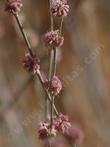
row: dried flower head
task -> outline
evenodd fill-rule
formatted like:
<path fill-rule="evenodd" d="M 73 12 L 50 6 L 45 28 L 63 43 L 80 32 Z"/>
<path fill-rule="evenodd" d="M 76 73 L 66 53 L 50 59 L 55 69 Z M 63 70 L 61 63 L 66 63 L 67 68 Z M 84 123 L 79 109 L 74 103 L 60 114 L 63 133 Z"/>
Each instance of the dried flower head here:
<path fill-rule="evenodd" d="M 64 135 L 68 141 L 69 142 L 73 144 L 77 144 L 81 142 L 84 136 L 80 128 L 76 125 L 72 125 L 66 129 L 64 133 Z"/>
<path fill-rule="evenodd" d="M 40 127 L 38 131 L 39 135 L 39 138 L 43 140 L 44 139 L 48 139 L 46 138 L 51 137 L 56 136 L 57 132 L 57 131 L 54 126 L 52 126 L 48 123 L 40 123 Z"/>
<path fill-rule="evenodd" d="M 51 5 L 51 10 L 54 16 L 63 16 L 64 17 L 65 15 L 66 17 L 69 11 L 69 5 L 67 4 L 67 0 L 52 0 Z"/>
<path fill-rule="evenodd" d="M 45 43 L 47 46 L 56 47 L 61 47 L 63 45 L 64 41 L 64 37 L 59 34 L 59 30 L 54 30 L 56 31 L 51 31 L 46 33 L 43 35 L 43 39 Z"/>
<path fill-rule="evenodd" d="M 7 0 L 5 10 L 9 12 L 10 13 L 15 12 L 13 13 L 20 12 L 23 5 L 21 1 L 22 0 Z"/>
<path fill-rule="evenodd" d="M 62 133 L 66 132 L 64 131 L 67 130 L 67 128 L 71 126 L 69 119 L 67 115 L 63 115 L 61 112 L 59 115 L 54 117 L 53 119 L 53 123 L 56 129 Z"/>
<path fill-rule="evenodd" d="M 27 71 L 32 72 L 35 74 L 37 70 L 41 69 L 40 68 L 40 60 L 36 54 L 35 53 L 32 57 L 29 53 L 26 53 L 22 61 L 23 65 L 23 66 Z"/>
<path fill-rule="evenodd" d="M 52 95 L 57 96 L 60 92 L 62 89 L 62 84 L 60 80 L 57 76 L 53 76 L 50 82 L 49 80 L 48 82 L 47 78 L 44 83 L 45 86 Z"/>

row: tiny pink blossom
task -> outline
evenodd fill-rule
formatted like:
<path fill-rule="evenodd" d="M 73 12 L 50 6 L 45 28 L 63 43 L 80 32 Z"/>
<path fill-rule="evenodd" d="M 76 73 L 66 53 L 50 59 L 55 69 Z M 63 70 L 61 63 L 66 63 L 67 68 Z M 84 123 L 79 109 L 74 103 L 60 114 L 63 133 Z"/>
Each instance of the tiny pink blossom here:
<path fill-rule="evenodd" d="M 40 69 L 40 60 L 35 53 L 32 57 L 29 53 L 26 53 L 22 61 L 23 65 L 23 66 L 27 71 L 31 72 L 36 73 L 36 71 Z"/>
<path fill-rule="evenodd" d="M 50 89 L 53 95 L 58 95 L 60 92 L 62 88 L 62 84 L 60 80 L 57 76 L 53 76 L 53 77 L 50 84 Z"/>
<path fill-rule="evenodd" d="M 51 31 L 46 33 L 43 35 L 43 39 L 46 45 L 48 46 L 57 47 L 61 47 L 63 45 L 64 41 L 64 37 L 59 34 L 59 30 L 54 30 L 56 31 Z"/>
<path fill-rule="evenodd" d="M 57 130 L 61 132 L 62 133 L 64 133 L 67 128 L 71 126 L 69 119 L 67 115 L 63 115 L 61 112 L 59 115 L 54 117 L 53 119 L 53 123 Z"/>
<path fill-rule="evenodd" d="M 48 81 L 47 78 L 44 83 L 44 86 L 47 88 L 45 89 L 49 89 L 48 90 L 52 95 L 57 96 L 60 92 L 62 89 L 62 84 L 60 80 L 57 76 L 53 76 L 51 80 L 52 81 Z"/>
<path fill-rule="evenodd" d="M 5 10 L 9 12 L 9 13 L 16 12 L 14 13 L 19 12 L 20 12 L 23 5 L 21 1 L 22 0 L 7 0 Z"/>
<path fill-rule="evenodd" d="M 51 6 L 51 10 L 54 16 L 63 16 L 64 17 L 65 15 L 66 17 L 69 11 L 69 5 L 67 4 L 67 0 L 52 0 Z"/>

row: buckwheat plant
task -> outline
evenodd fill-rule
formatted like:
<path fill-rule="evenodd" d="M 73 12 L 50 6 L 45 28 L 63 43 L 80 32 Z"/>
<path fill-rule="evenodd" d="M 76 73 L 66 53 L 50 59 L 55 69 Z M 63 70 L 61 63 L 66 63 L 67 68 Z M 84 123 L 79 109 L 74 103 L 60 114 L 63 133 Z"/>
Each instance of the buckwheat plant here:
<path fill-rule="evenodd" d="M 64 143 L 70 144 L 72 147 L 76 147 L 78 143 L 82 140 L 83 136 L 83 134 L 79 127 L 76 125 L 72 125 L 70 121 L 68 116 L 58 112 L 58 111 L 54 103 L 54 101 L 57 95 L 61 92 L 62 88 L 62 83 L 59 78 L 56 74 L 56 60 L 57 52 L 64 42 L 64 37 L 62 34 L 62 29 L 64 17 L 66 17 L 68 14 L 70 7 L 69 9 L 68 1 L 66 0 L 48 0 L 50 16 L 50 30 L 44 34 L 42 38 L 48 51 L 50 56 L 49 63 L 49 71 L 48 76 L 47 78 L 43 78 L 41 71 L 40 64 L 40 60 L 36 53 L 34 53 L 32 49 L 25 30 L 24 29 L 21 22 L 19 15 L 23 5 L 21 0 L 7 0 L 6 3 L 5 9 L 6 11 L 14 16 L 21 32 L 25 42 L 26 43 L 27 51 L 24 56 L 22 60 L 22 64 L 25 70 L 31 73 L 32 75 L 37 76 L 41 84 L 43 89 L 47 96 L 47 100 L 49 101 L 50 105 L 50 117 L 45 119 L 45 121 L 40 123 L 38 131 L 39 139 L 44 140 L 42 141 L 48 142 L 48 146 L 59 147 L 57 146 L 61 147 Z M 56 17 L 59 17 L 61 22 L 59 28 L 60 29 L 55 30 L 54 27 L 54 19 L 56 19 Z"/>

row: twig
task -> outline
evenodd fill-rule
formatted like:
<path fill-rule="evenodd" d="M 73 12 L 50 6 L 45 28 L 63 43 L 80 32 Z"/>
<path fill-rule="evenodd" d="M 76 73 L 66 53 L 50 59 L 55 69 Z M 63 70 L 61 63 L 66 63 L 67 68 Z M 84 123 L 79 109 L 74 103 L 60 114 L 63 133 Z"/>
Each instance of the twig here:
<path fill-rule="evenodd" d="M 54 95 L 52 98 L 51 105 L 51 121 L 50 119 L 51 123 L 50 125 L 51 127 L 52 130 L 53 123 L 53 119 L 54 107 L 54 97 L 55 99 Z"/>
<path fill-rule="evenodd" d="M 56 73 L 56 57 L 57 53 L 56 48 L 53 48 L 53 77 Z"/>
<path fill-rule="evenodd" d="M 64 17 L 62 17 L 61 20 L 59 32 L 61 36 L 63 25 Z"/>
<path fill-rule="evenodd" d="M 27 48 L 31 56 L 33 56 L 33 52 L 31 48 L 31 46 L 28 40 L 28 38 L 23 27 L 18 14 L 17 14 L 13 12 L 13 14 L 15 17 L 17 22 L 22 34 L 24 39 L 27 46 Z M 37 76 L 39 79 L 43 88 L 46 93 L 48 97 L 48 100 L 51 102 L 52 99 L 50 94 L 46 88 L 44 86 L 44 82 L 41 74 L 40 71 L 37 71 Z M 54 104 L 54 110 L 57 115 L 58 115 L 58 112 Z"/>
<path fill-rule="evenodd" d="M 25 31 L 21 22 L 18 14 L 13 12 L 13 14 L 15 17 L 19 27 L 21 31 L 23 37 L 27 46 L 27 48 L 31 56 L 33 56 L 33 54 L 30 43 L 27 36 Z"/>
<path fill-rule="evenodd" d="M 37 73 L 36 73 L 39 79 L 41 84 L 42 84 L 42 86 L 48 97 L 48 99 L 51 103 L 52 99 L 50 93 L 48 91 L 44 86 L 44 82 L 40 71 L 38 70 L 37 69 Z M 56 108 L 55 104 L 53 105 L 54 109 L 54 110 L 57 116 L 59 114 Z"/>

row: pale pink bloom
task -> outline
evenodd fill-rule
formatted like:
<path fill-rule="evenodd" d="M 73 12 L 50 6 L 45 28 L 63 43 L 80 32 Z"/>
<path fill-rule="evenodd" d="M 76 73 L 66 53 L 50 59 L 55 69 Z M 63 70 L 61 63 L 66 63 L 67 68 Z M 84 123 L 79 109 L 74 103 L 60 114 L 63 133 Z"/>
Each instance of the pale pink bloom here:
<path fill-rule="evenodd" d="M 48 46 L 57 47 L 61 47 L 63 45 L 64 41 L 64 37 L 59 34 L 59 30 L 54 30 L 56 31 L 51 31 L 46 33 L 43 35 L 43 39 L 46 45 Z"/>
<path fill-rule="evenodd" d="M 69 5 L 67 4 L 67 0 L 52 0 L 51 6 L 51 10 L 53 14 L 53 15 L 58 16 L 63 16 L 64 17 L 65 15 L 66 17 L 69 11 Z"/>
<path fill-rule="evenodd" d="M 7 0 L 5 10 L 11 13 L 13 12 L 17 13 L 15 12 L 20 12 L 23 5 L 21 0 Z"/>

